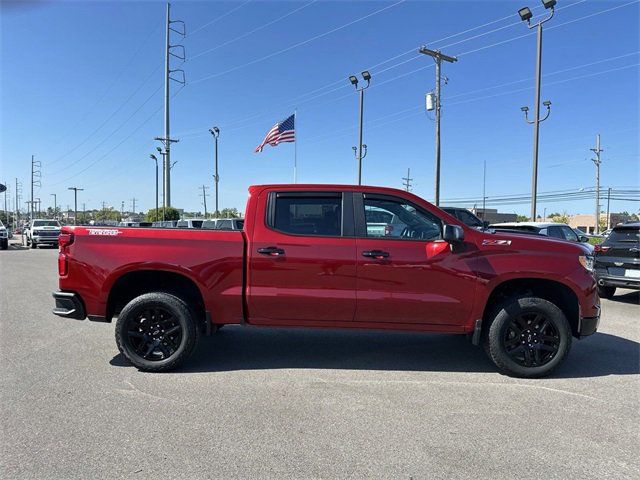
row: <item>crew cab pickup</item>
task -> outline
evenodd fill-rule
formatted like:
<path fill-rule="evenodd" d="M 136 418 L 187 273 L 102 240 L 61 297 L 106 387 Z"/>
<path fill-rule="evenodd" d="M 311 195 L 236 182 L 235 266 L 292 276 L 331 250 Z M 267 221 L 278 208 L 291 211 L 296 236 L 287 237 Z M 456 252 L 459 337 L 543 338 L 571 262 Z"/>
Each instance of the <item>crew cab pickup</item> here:
<path fill-rule="evenodd" d="M 56 316 L 110 322 L 116 317 L 115 335 L 118 349 L 137 368 L 147 371 L 169 370 L 181 364 L 192 352 L 200 335 L 214 333 L 219 326 L 227 324 L 278 327 L 356 328 L 466 334 L 474 345 L 482 344 L 498 369 L 513 376 L 536 377 L 546 375 L 566 359 L 573 337 L 580 338 L 595 333 L 599 321 L 600 303 L 593 274 L 593 259 L 584 246 L 559 239 L 476 230 L 411 193 L 390 188 L 334 185 L 270 185 L 250 187 L 243 231 L 175 229 L 64 227 L 59 240 L 59 291 L 54 293 Z M 393 229 L 371 228 L 383 217 L 396 219 Z"/>

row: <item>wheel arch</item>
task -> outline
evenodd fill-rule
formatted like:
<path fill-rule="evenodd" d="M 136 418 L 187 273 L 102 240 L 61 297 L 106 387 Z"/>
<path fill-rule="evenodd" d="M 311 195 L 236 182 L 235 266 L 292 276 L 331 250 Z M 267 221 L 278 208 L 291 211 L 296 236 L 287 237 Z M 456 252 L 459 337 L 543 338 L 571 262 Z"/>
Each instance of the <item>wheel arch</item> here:
<path fill-rule="evenodd" d="M 498 305 L 508 298 L 520 295 L 532 295 L 549 301 L 562 310 L 570 325 L 573 336 L 579 336 L 580 320 L 580 310 L 578 296 L 570 286 L 558 281 L 539 278 L 514 278 L 495 285 L 488 298 L 482 316 L 483 332 L 486 332 Z"/>
<path fill-rule="evenodd" d="M 196 317 L 199 324 L 206 325 L 207 314 L 203 294 L 195 281 L 182 273 L 166 270 L 148 270 L 142 269 L 124 273 L 114 280 L 109 290 L 106 307 L 106 321 L 110 322 L 114 316 L 118 314 L 129 301 L 143 294 L 153 292 L 162 292 L 171 294 L 185 301 Z"/>

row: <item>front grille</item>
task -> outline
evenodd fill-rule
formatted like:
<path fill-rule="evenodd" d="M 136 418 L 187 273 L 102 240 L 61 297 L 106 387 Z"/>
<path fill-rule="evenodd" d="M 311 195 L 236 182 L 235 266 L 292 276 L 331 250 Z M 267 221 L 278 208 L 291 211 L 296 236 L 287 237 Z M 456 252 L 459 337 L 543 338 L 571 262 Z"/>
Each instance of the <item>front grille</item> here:
<path fill-rule="evenodd" d="M 35 232 L 34 235 L 41 237 L 55 237 L 59 236 L 60 231 L 37 231 L 39 232 Z"/>

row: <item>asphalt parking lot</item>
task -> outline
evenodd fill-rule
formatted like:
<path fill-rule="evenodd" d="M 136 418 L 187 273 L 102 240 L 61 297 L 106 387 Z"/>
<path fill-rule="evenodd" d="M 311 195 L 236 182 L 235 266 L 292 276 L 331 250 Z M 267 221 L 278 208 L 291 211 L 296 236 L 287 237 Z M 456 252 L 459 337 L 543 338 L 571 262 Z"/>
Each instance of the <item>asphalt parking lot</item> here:
<path fill-rule="evenodd" d="M 119 355 L 113 337 L 113 325 L 62 319 L 51 314 L 51 292 L 57 288 L 56 249 L 29 250 L 16 245 L 0 253 L 0 383 L 1 401 L 0 478 L 34 478 L 337 478 L 423 479 L 428 478 L 555 478 L 640 478 L 640 306 L 637 292 L 623 291 L 612 300 L 604 300 L 599 334 L 575 343 L 566 363 L 550 378 L 535 380 L 512 379 L 497 373 L 482 350 L 469 344 L 464 337 L 449 335 L 229 327 L 202 342 L 193 357 L 181 371 L 162 374 L 143 373 L 127 365 Z"/>

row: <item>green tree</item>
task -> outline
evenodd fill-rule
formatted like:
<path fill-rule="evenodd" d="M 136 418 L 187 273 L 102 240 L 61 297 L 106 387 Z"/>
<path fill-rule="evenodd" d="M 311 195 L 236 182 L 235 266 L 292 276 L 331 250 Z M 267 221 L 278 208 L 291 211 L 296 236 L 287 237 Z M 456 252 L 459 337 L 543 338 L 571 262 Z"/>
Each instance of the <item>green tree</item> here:
<path fill-rule="evenodd" d="M 98 210 L 95 215 L 95 220 L 104 220 L 119 221 L 121 220 L 121 216 L 120 212 L 112 208 L 106 209 Z M 79 214 L 80 217 L 80 211 Z"/>
<path fill-rule="evenodd" d="M 150 222 L 163 220 L 163 208 L 159 208 L 158 210 L 154 209 L 150 209 L 145 216 L 145 220 Z M 178 210 L 172 207 L 166 207 L 164 210 L 164 220 L 171 221 L 180 219 L 180 214 Z"/>
<path fill-rule="evenodd" d="M 563 223 L 568 224 L 569 220 L 569 217 L 566 212 L 561 213 L 563 214 L 556 214 L 552 216 L 551 215 L 551 220 L 556 223 Z"/>
<path fill-rule="evenodd" d="M 239 218 L 240 214 L 236 208 L 225 208 L 220 211 L 220 215 L 218 215 L 222 218 Z"/>
<path fill-rule="evenodd" d="M 517 215 L 517 222 L 524 222 L 529 221 L 529 217 L 525 215 Z"/>

